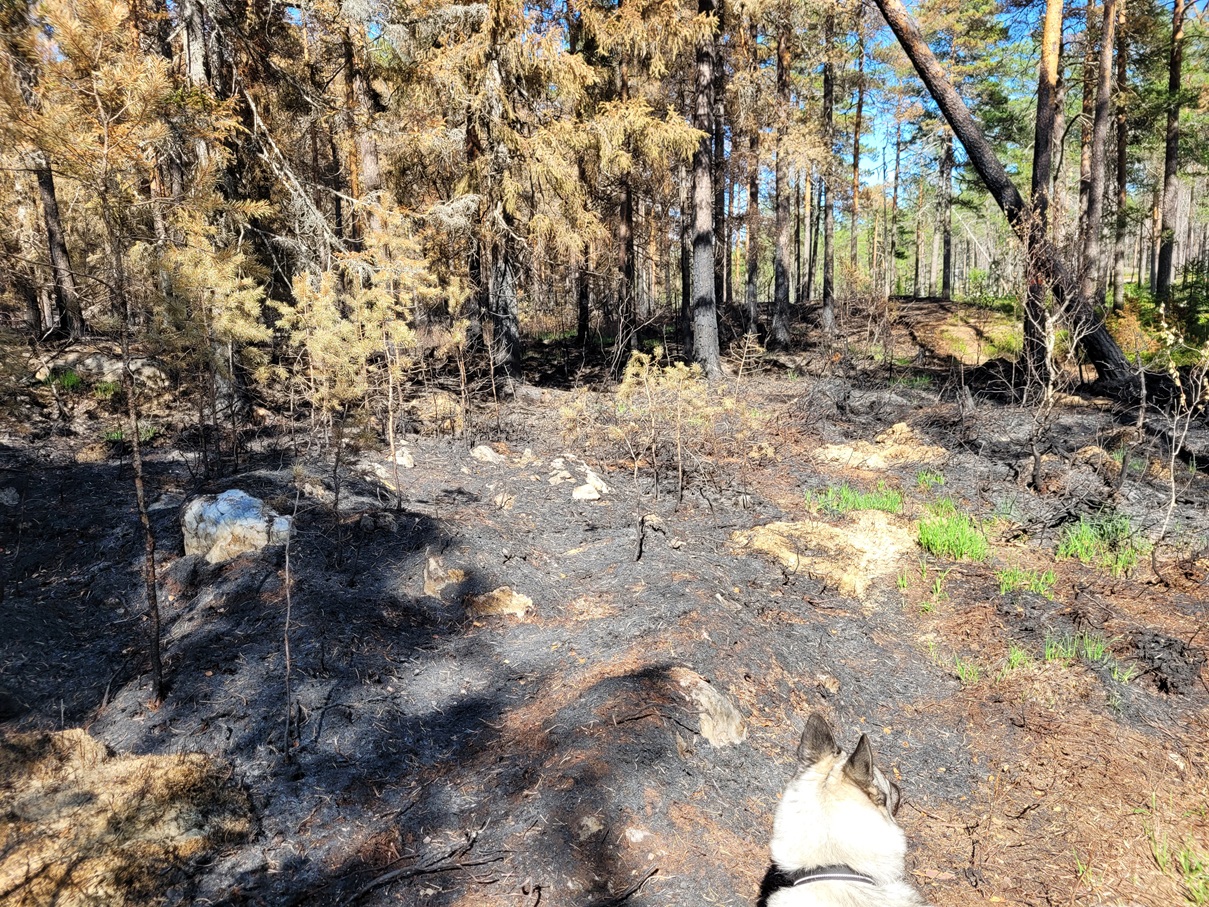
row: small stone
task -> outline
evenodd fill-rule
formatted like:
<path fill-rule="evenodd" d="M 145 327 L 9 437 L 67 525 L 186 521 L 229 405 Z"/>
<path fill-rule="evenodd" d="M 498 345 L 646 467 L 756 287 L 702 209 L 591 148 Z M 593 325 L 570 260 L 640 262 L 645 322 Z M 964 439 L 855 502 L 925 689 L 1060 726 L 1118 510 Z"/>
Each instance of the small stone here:
<path fill-rule="evenodd" d="M 508 586 L 503 586 L 485 594 L 467 596 L 464 603 L 469 613 L 477 616 L 492 615 L 512 615 L 522 619 L 533 606 L 532 599 Z"/>
<path fill-rule="evenodd" d="M 483 444 L 475 447 L 470 453 L 471 457 L 481 462 L 494 464 L 498 464 L 504 462 L 504 458 L 493 449 L 487 445 Z"/>
<path fill-rule="evenodd" d="M 589 468 L 584 467 L 586 483 L 602 495 L 607 493 L 611 490 L 601 477 Z"/>
<path fill-rule="evenodd" d="M 590 484 L 585 484 L 575 488 L 572 494 L 573 499 L 583 501 L 593 501 L 601 499 L 601 495 L 597 488 Z"/>
<path fill-rule="evenodd" d="M 721 747 L 739 744 L 747 738 L 747 727 L 742 715 L 731 699 L 711 685 L 705 678 L 687 668 L 677 667 L 669 671 L 671 678 L 679 685 L 681 694 L 698 708 L 701 735 L 715 747 Z"/>
<path fill-rule="evenodd" d="M 425 595 L 435 598 L 440 598 L 442 592 L 447 586 L 463 582 L 466 577 L 465 571 L 458 568 L 447 568 L 440 557 L 430 555 L 426 560 L 423 577 L 423 590 Z"/>
<path fill-rule="evenodd" d="M 404 449 L 396 452 L 394 459 L 395 463 L 401 468 L 408 469 L 414 468 L 416 464 L 413 456 L 410 451 Z"/>

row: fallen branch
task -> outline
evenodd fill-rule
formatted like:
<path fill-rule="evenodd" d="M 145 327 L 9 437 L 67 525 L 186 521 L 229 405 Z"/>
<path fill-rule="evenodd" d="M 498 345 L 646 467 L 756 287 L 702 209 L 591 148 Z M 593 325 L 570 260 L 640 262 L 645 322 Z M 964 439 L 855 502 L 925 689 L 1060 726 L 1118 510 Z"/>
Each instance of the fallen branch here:
<path fill-rule="evenodd" d="M 403 867 L 383 873 L 369 882 L 343 903 L 342 907 L 349 907 L 370 892 L 389 883 L 415 877 L 486 865 L 504 860 L 505 853 L 502 852 L 479 860 L 463 861 L 458 859 L 471 850 L 480 832 L 487 826 L 485 824 L 467 834 L 467 840 L 436 860 L 421 866 Z"/>
<path fill-rule="evenodd" d="M 419 876 L 451 871 L 492 864 L 504 859 L 505 854 L 501 854 L 474 861 L 462 861 L 436 864 L 431 866 L 403 868 L 386 873 L 374 879 L 355 894 L 344 903 L 345 907 L 354 903 L 371 891 L 389 883 Z"/>
<path fill-rule="evenodd" d="M 640 879 L 625 891 L 618 895 L 610 898 L 592 903 L 588 907 L 615 907 L 622 904 L 641 889 L 644 884 L 654 875 L 660 870 L 656 867 L 650 870 Z"/>

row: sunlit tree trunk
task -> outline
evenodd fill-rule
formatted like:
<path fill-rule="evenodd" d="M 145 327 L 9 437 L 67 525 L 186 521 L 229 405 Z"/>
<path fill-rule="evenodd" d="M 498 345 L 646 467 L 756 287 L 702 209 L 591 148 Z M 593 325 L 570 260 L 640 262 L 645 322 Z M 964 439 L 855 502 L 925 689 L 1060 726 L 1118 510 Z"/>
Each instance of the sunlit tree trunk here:
<path fill-rule="evenodd" d="M 849 251 L 851 270 L 854 280 L 858 270 L 859 223 L 860 213 L 860 182 L 861 144 L 864 91 L 865 42 L 862 26 L 863 4 L 857 3 L 857 17 L 855 25 L 858 41 L 857 56 L 856 95 L 853 130 L 850 240 L 850 247 Z"/>
<path fill-rule="evenodd" d="M 708 378 L 714 380 L 722 376 L 717 319 L 714 249 L 714 198 L 712 174 L 713 101 L 715 49 L 713 36 L 706 36 L 698 43 L 696 55 L 695 103 L 694 124 L 703 134 L 693 156 L 692 303 L 693 357 L 703 368 Z M 698 0 L 698 13 L 716 23 L 715 0 Z"/>
<path fill-rule="evenodd" d="M 938 219 L 941 236 L 941 279 L 940 294 L 942 299 L 949 300 L 952 294 L 952 174 L 954 163 L 952 134 L 944 130 L 939 178 Z"/>
<path fill-rule="evenodd" d="M 774 270 L 774 300 L 772 324 L 769 340 L 770 346 L 780 349 L 788 346 L 790 338 L 789 323 L 789 282 L 790 190 L 787 161 L 788 123 L 790 99 L 789 72 L 791 63 L 789 48 L 789 22 L 784 20 L 778 29 L 777 42 L 777 73 L 776 77 L 778 106 L 777 147 L 775 169 L 775 228 L 776 232 Z"/>
<path fill-rule="evenodd" d="M 823 186 L 821 192 L 823 227 L 823 274 L 821 324 L 824 334 L 833 335 L 835 328 L 834 293 L 834 207 L 831 170 L 833 149 L 834 67 L 832 59 L 832 47 L 834 35 L 834 19 L 830 10 L 826 17 L 824 31 L 825 60 L 823 66 L 822 107 L 823 133 L 825 152 L 823 166 Z"/>

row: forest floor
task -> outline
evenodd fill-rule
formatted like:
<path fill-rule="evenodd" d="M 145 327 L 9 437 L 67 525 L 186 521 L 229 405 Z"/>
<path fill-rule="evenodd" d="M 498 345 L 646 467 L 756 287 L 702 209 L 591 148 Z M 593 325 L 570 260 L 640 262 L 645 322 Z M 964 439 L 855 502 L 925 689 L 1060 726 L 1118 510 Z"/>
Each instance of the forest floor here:
<path fill-rule="evenodd" d="M 167 697 L 151 708 L 141 558 L 130 463 L 100 399 L 83 392 L 60 417 L 46 384 L 33 381 L 13 346 L 0 366 L 17 388 L 0 424 L 0 903 L 298 905 L 752 906 L 758 898 L 777 798 L 794 771 L 794 749 L 808 713 L 822 710 L 848 747 L 867 732 L 883 768 L 901 783 L 911 878 L 932 905 L 1173 905 L 1209 897 L 1209 583 L 1209 479 L 1203 462 L 1168 461 L 1160 443 L 1090 395 L 1063 394 L 1050 416 L 1038 491 L 1029 442 L 1036 413 L 963 381 L 996 347 L 997 318 L 931 303 L 903 307 L 891 329 L 861 324 L 847 348 L 734 362 L 724 391 L 763 428 L 718 460 L 688 455 L 683 493 L 601 446 L 567 440 L 560 410 L 590 400 L 608 407 L 610 387 L 575 388 L 571 379 L 524 387 L 513 401 L 481 411 L 461 438 L 435 431 L 408 437 L 397 501 L 389 455 L 368 445 L 346 454 L 336 513 L 333 463 L 284 431 L 261 427 L 238 474 L 204 484 L 183 427 L 191 416 L 163 405 L 146 464 L 160 572 Z M 297 517 L 292 544 L 215 566 L 183 555 L 180 509 L 194 494 L 240 488 Z M 990 546 L 984 561 L 932 556 L 917 543 L 921 519 L 966 513 Z M 1112 515 L 1129 530 L 1090 563 L 1055 555 L 1067 527 Z M 844 489 L 899 491 L 900 510 L 843 510 Z M 572 497 L 594 475 L 608 486 L 596 501 Z M 152 818 L 128 815 L 134 803 L 153 802 Z"/>

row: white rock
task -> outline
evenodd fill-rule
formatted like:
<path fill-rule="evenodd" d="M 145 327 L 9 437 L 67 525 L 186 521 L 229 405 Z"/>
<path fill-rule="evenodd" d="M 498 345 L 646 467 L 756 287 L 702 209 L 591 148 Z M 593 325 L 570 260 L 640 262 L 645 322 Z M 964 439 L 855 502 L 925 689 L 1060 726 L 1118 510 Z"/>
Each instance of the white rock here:
<path fill-rule="evenodd" d="M 602 478 L 588 467 L 584 466 L 583 469 L 586 475 L 586 483 L 592 487 L 601 494 L 609 493 L 609 487 Z"/>
<path fill-rule="evenodd" d="M 496 464 L 504 462 L 504 458 L 487 445 L 483 444 L 476 447 L 469 453 L 471 457 L 481 462 Z"/>
<path fill-rule="evenodd" d="M 599 500 L 601 496 L 600 492 L 592 484 L 585 484 L 575 488 L 572 493 L 573 500 L 592 501 Z"/>
<path fill-rule="evenodd" d="M 411 452 L 404 449 L 397 451 L 394 458 L 395 462 L 400 468 L 411 469 L 415 467 L 415 461 Z"/>
<path fill-rule="evenodd" d="M 258 550 L 268 545 L 287 543 L 293 529 L 292 518 L 278 514 L 261 501 L 237 489 L 232 489 L 217 495 L 202 496 L 191 501 L 184 511 L 182 522 L 186 555 L 201 555 L 210 563 L 224 562 L 246 552 Z"/>

